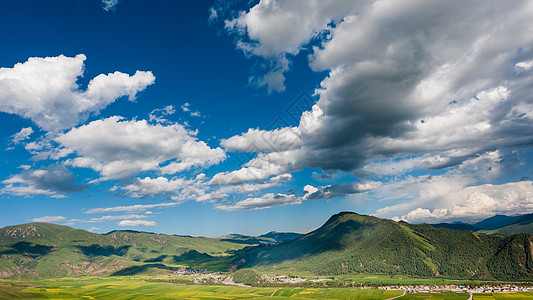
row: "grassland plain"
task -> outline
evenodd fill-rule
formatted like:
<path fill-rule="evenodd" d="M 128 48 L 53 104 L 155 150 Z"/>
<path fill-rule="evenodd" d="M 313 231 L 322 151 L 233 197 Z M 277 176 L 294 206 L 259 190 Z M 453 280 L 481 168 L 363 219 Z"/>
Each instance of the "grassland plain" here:
<path fill-rule="evenodd" d="M 49 299 L 251 299 L 256 298 L 285 299 L 293 298 L 322 299 L 387 299 L 400 295 L 402 291 L 386 291 L 374 289 L 336 288 L 328 289 L 285 287 L 273 287 L 269 288 L 253 287 L 193 285 L 175 285 L 177 284 L 147 282 L 140 278 L 114 277 L 83 277 L 79 278 L 68 278 L 33 281 L 22 281 L 0 280 L 0 299 L 36 299 L 40 298 Z"/>
<path fill-rule="evenodd" d="M 514 284 L 520 286 L 533 286 L 533 282 L 529 281 L 511 281 L 489 280 L 473 280 L 427 277 L 419 277 L 403 275 L 367 274 L 346 274 L 330 276 L 319 276 L 306 271 L 281 270 L 275 271 L 267 271 L 261 272 L 258 274 L 273 277 L 285 275 L 291 277 L 300 277 L 308 280 L 327 279 L 327 284 L 331 286 L 332 283 L 341 286 L 363 285 L 376 287 L 383 286 L 392 286 L 396 285 L 403 286 L 414 286 L 418 285 L 429 286 L 442 286 L 446 285 L 467 286 L 475 287 L 476 286 L 491 285 L 498 286 L 496 285 Z"/>
<path fill-rule="evenodd" d="M 528 281 L 515 281 L 481 280 L 467 280 L 442 278 L 426 277 L 416 277 L 401 275 L 366 274 L 346 274 L 344 275 L 336 275 L 332 281 L 341 283 L 345 282 L 347 283 L 354 282 L 373 286 L 400 285 L 404 286 L 417 285 L 424 285 L 428 286 L 435 285 L 440 286 L 447 285 L 470 286 L 480 286 L 489 284 L 493 285 L 512 284 L 523 286 L 532 286 L 533 283 Z M 301 274 L 304 276 L 311 279 L 313 276 Z"/>
<path fill-rule="evenodd" d="M 469 299 L 470 295 L 466 293 L 457 293 L 446 291 L 441 291 L 443 292 L 420 293 L 407 294 L 404 296 L 396 299 L 403 300 L 420 300 L 424 299 L 439 300 L 458 300 Z"/>
<path fill-rule="evenodd" d="M 510 299 L 519 300 L 529 300 L 533 299 L 533 293 L 528 292 L 524 292 L 522 293 L 508 293 L 510 294 L 504 293 L 482 294 L 474 294 L 473 297 L 474 300 L 490 300 L 507 299 L 512 300 Z"/>
<path fill-rule="evenodd" d="M 264 298 L 275 299 L 292 299 L 296 298 L 313 299 L 389 299 L 401 295 L 403 291 L 386 291 L 378 289 L 338 288 L 267 287 L 214 286 L 208 285 L 183 285 L 160 282 L 146 282 L 144 277 L 102 277 L 92 276 L 86 277 L 53 279 L 28 281 L 0 280 L 0 299 L 260 299 Z M 439 300 L 468 299 L 469 295 L 465 293 L 441 292 L 409 294 L 396 299 L 424 299 Z M 533 299 L 533 293 L 516 293 L 512 294 L 500 293 L 492 294 L 474 294 L 474 299 L 490 300 L 495 299 Z"/>
<path fill-rule="evenodd" d="M 52 279 L 45 280 L 27 281 L 0 280 L 0 299 L 260 299 L 264 298 L 275 299 L 292 299 L 296 298 L 311 299 L 389 299 L 401 295 L 403 291 L 386 291 L 378 289 L 340 288 L 318 288 L 286 287 L 251 287 L 200 285 L 184 285 L 161 282 L 147 282 L 148 277 L 100 277 L 92 276 L 87 277 Z M 403 300 L 414 299 L 449 300 L 469 299 L 469 293 L 437 292 L 410 294 L 397 298 Z M 494 293 L 492 294 L 474 294 L 473 299 L 491 300 L 495 299 L 533 299 L 533 293 Z"/>

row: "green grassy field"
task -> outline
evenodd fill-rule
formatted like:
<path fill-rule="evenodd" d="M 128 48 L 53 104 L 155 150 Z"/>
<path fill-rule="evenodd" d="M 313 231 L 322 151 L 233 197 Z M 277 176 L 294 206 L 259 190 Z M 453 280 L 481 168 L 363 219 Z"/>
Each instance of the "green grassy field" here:
<path fill-rule="evenodd" d="M 526 300 L 529 299 L 533 299 L 533 293 L 525 292 L 527 293 L 518 293 L 508 294 L 504 293 L 498 294 L 497 293 L 484 295 L 486 294 L 475 294 L 473 298 L 475 300 L 488 300 L 509 299 L 509 300 L 513 299 L 517 300 L 522 299 Z"/>
<path fill-rule="evenodd" d="M 159 282 L 147 282 L 141 277 L 83 277 L 30 281 L 22 281 L 0 280 L 0 299 L 249 299 L 253 298 L 260 299 L 264 298 L 277 299 L 301 298 L 308 299 L 387 299 L 401 295 L 403 291 L 386 291 L 378 289 L 337 288 L 266 287 L 211 286 L 207 285 L 184 285 Z M 397 299 L 406 300 L 419 300 L 423 299 L 440 300 L 452 300 L 469 299 L 469 294 L 465 293 L 443 292 L 434 292 L 430 293 L 408 294 Z M 533 299 L 533 293 L 527 293 L 501 294 L 495 293 L 493 294 L 475 294 L 473 299 L 487 300 L 510 299 Z"/>
<path fill-rule="evenodd" d="M 460 300 L 467 299 L 469 298 L 469 294 L 465 293 L 443 292 L 435 292 L 431 293 L 424 293 L 412 294 L 408 294 L 402 297 L 398 298 L 400 300 L 420 300 L 424 299 L 439 300 L 451 300 L 455 299 Z"/>
<path fill-rule="evenodd" d="M 443 292 L 435 292 L 431 293 L 408 294 L 404 296 L 396 299 L 401 300 L 420 300 L 425 299 L 438 300 L 469 299 L 469 294 L 465 293 Z M 511 300 L 512 299 L 516 300 L 523 299 L 533 299 L 533 293 L 504 293 L 482 294 L 474 294 L 473 297 L 474 300 L 496 300 L 500 299 L 504 300 L 507 299 Z"/>
<path fill-rule="evenodd" d="M 376 283 L 387 285 L 480 285 L 491 284 L 495 285 L 502 284 L 507 284 L 511 282 L 505 281 L 490 280 L 485 281 L 477 280 L 463 280 L 429 277 L 427 278 L 413 277 L 402 275 L 396 275 L 364 274 L 350 274 L 346 275 L 338 275 L 334 276 L 337 282 L 354 282 L 366 284 L 378 284 Z M 530 284 L 525 282 L 515 282 L 517 283 Z"/>
<path fill-rule="evenodd" d="M 0 299 L 36 299 L 40 298 L 49 299 L 235 299 L 258 298 L 284 299 L 295 297 L 313 299 L 322 299 L 326 298 L 337 299 L 387 299 L 401 294 L 401 291 L 384 291 L 376 289 L 365 290 L 357 289 L 318 289 L 285 287 L 281 288 L 267 288 L 224 286 L 182 285 L 163 283 L 146 282 L 139 278 L 123 278 L 90 277 L 74 279 L 70 278 L 50 280 L 32 281 L 12 281 L 4 280 L 0 281 Z"/>
<path fill-rule="evenodd" d="M 372 286 L 373 285 L 429 285 L 480 285 L 493 284 L 491 285 L 507 284 L 511 283 L 521 285 L 533 285 L 532 282 L 521 281 L 513 282 L 509 281 L 487 280 L 470 280 L 452 279 L 429 277 L 425 278 L 402 275 L 364 274 L 347 274 L 331 276 L 318 276 L 309 272 L 288 270 L 280 270 L 276 271 L 264 271 L 259 273 L 271 276 L 271 277 L 279 275 L 290 275 L 308 279 L 309 280 L 323 278 L 331 280 L 327 282 L 341 283 L 358 283 Z"/>

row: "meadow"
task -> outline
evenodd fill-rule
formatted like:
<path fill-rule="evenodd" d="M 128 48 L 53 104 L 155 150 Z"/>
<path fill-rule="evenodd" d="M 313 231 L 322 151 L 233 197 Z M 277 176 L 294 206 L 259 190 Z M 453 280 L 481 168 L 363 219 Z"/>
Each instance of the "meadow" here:
<path fill-rule="evenodd" d="M 375 299 L 379 300 L 388 299 L 401 295 L 403 291 L 386 291 L 378 289 L 338 288 L 323 288 L 283 287 L 249 287 L 205 285 L 187 285 L 162 282 L 149 282 L 144 277 L 82 277 L 80 278 L 69 278 L 27 281 L 0 280 L 0 299 L 260 299 L 264 298 L 277 299 L 292 299 L 296 298 L 313 299 Z M 408 294 L 396 299 L 407 300 L 414 300 L 429 299 L 433 300 L 456 299 L 468 299 L 470 294 L 447 292 L 439 292 Z M 516 293 L 514 294 L 475 294 L 473 299 L 487 300 L 510 299 L 533 299 L 533 293 Z"/>
<path fill-rule="evenodd" d="M 243 299 L 256 298 L 287 299 L 295 297 L 313 299 L 386 299 L 400 295 L 402 291 L 385 291 L 377 289 L 356 289 L 350 288 L 320 289 L 288 287 L 276 288 L 225 286 L 191 285 L 183 285 L 159 282 L 146 282 L 142 278 L 110 277 L 87 277 L 83 278 L 71 278 L 31 281 L 18 281 L 0 280 L 0 299 L 35 299 L 39 298 L 50 299 Z"/>
<path fill-rule="evenodd" d="M 279 270 L 275 271 L 264 271 L 259 273 L 264 275 L 273 276 L 284 275 L 300 277 L 308 280 L 319 279 L 328 279 L 328 285 L 335 284 L 342 286 L 346 286 L 356 284 L 362 284 L 368 286 L 390 286 L 394 285 L 411 286 L 421 285 L 428 286 L 436 285 L 441 286 L 446 285 L 469 286 L 480 286 L 489 284 L 494 285 L 509 284 L 513 284 L 521 286 L 533 286 L 533 282 L 529 281 L 512 281 L 490 280 L 477 280 L 455 279 L 436 277 L 421 277 L 402 275 L 368 274 L 363 273 L 357 274 L 344 274 L 332 276 L 318 276 L 309 272 L 288 270 Z"/>

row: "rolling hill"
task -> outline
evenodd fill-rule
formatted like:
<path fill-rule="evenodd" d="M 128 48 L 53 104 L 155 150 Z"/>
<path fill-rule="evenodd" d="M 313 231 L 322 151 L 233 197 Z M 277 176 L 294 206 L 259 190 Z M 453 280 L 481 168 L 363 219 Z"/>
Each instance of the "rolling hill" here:
<path fill-rule="evenodd" d="M 45 223 L 31 223 L 21 225 L 4 227 L 0 229 L 0 278 L 28 279 L 86 275 L 104 275 L 116 273 L 136 267 L 145 266 L 138 270 L 155 273 L 160 272 L 167 273 L 173 271 L 181 266 L 187 266 L 203 268 L 205 263 L 213 262 L 215 257 L 226 257 L 233 251 L 241 249 L 243 245 L 217 239 L 198 237 L 190 237 L 169 235 L 130 231 L 114 231 L 103 235 L 69 227 Z M 216 268 L 217 264 L 210 264 L 210 268 Z"/>

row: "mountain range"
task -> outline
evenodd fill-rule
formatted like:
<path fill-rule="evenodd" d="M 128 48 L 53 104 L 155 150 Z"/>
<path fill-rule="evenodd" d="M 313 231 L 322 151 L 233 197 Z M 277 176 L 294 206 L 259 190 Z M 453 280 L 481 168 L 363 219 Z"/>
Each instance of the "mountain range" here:
<path fill-rule="evenodd" d="M 430 224 L 434 227 L 441 228 L 445 228 L 457 230 L 467 230 L 490 234 L 504 234 L 506 235 L 520 233 L 533 233 L 533 214 L 525 214 L 523 215 L 508 216 L 504 215 L 497 215 L 471 224 L 460 222 L 446 223 Z"/>
<path fill-rule="evenodd" d="M 251 236 L 239 234 L 230 234 L 222 237 L 221 240 L 223 241 L 227 241 L 235 243 L 251 245 L 264 244 L 273 244 L 297 238 L 304 234 L 289 232 L 280 232 L 272 231 L 265 234 L 258 236 Z"/>
<path fill-rule="evenodd" d="M 406 223 L 348 212 L 343 212 L 333 216 L 321 227 L 307 234 L 269 232 L 257 237 L 234 234 L 218 238 L 195 237 L 159 234 L 134 231 L 113 231 L 106 234 L 99 234 L 64 226 L 46 223 L 32 223 L 0 228 L 0 278 L 19 279 L 31 279 L 89 275 L 129 275 L 144 274 L 149 275 L 166 274 L 183 270 L 231 271 L 243 268 L 252 268 L 262 271 L 305 271 L 320 275 L 359 273 L 380 274 L 402 274 L 416 276 L 439 277 L 463 279 L 492 279 L 513 280 L 533 278 L 533 235 L 529 233 L 533 227 L 533 215 L 523 215 L 508 224 L 509 220 L 501 217 L 472 224 L 476 230 L 455 230 L 436 225 Z M 494 227 L 496 223 L 505 225 L 501 227 Z"/>

